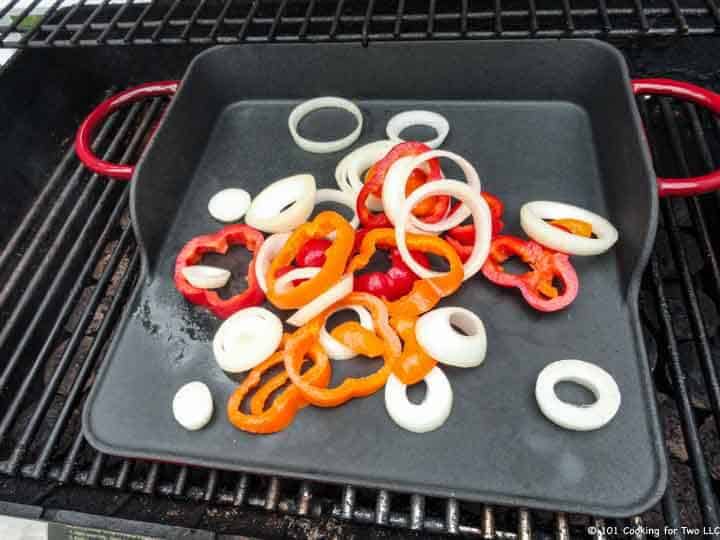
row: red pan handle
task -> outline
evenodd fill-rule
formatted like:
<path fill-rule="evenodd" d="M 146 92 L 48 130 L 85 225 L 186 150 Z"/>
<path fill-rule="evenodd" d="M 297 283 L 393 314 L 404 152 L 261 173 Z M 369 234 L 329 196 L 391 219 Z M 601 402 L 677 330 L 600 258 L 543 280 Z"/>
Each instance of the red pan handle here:
<path fill-rule="evenodd" d="M 134 171 L 134 166 L 128 165 L 115 164 L 98 158 L 91 148 L 91 144 L 95 130 L 112 112 L 128 104 L 152 97 L 173 95 L 178 87 L 180 81 L 161 81 L 142 84 L 123 91 L 105 100 L 92 111 L 85 119 L 77 131 L 75 143 L 75 150 L 80 160 L 90 169 L 98 174 L 121 180 L 130 180 Z"/>
<path fill-rule="evenodd" d="M 635 94 L 648 94 L 669 96 L 695 103 L 710 110 L 716 115 L 720 115 L 720 95 L 692 84 L 668 79 L 634 79 L 631 84 Z M 688 178 L 663 178 L 657 177 L 659 196 L 684 196 L 697 195 L 720 189 L 720 168 L 710 173 L 700 176 Z"/>

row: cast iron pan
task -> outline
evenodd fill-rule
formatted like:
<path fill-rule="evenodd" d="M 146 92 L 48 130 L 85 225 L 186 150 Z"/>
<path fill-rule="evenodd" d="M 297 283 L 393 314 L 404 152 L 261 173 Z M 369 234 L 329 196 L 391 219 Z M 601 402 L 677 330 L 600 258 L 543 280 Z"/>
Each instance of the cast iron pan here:
<path fill-rule="evenodd" d="M 191 65 L 159 129 L 133 177 L 131 203 L 133 222 L 143 253 L 142 278 L 84 411 L 84 431 L 92 445 L 111 454 L 377 487 L 471 500 L 615 516 L 639 513 L 656 502 L 665 488 L 666 464 L 637 311 L 638 286 L 654 240 L 658 193 L 624 61 L 614 49 L 597 41 L 562 41 L 344 45 L 250 45 L 214 48 L 198 56 Z M 353 99 L 363 111 L 365 123 L 359 144 L 383 138 L 386 121 L 398 111 L 417 108 L 439 111 L 450 121 L 451 132 L 443 147 L 463 155 L 477 166 L 485 187 L 505 201 L 507 233 L 519 234 L 518 211 L 523 202 L 540 198 L 570 202 L 607 216 L 620 230 L 619 244 L 604 256 L 573 259 L 581 281 L 580 296 L 566 311 L 543 315 L 526 306 L 520 296 L 477 277 L 443 304 L 468 306 L 484 319 L 488 334 L 488 357 L 480 369 L 446 369 L 456 396 L 451 417 L 440 430 L 419 436 L 398 428 L 385 413 L 382 392 L 335 409 L 305 408 L 287 431 L 258 437 L 234 429 L 225 418 L 225 404 L 235 385 L 214 363 L 210 342 L 221 321 L 185 301 L 172 285 L 174 256 L 190 238 L 219 229 L 206 210 L 210 196 L 224 187 L 243 187 L 255 195 L 270 181 L 300 172 L 313 172 L 320 187 L 334 187 L 333 169 L 344 153 L 315 156 L 294 145 L 287 128 L 288 113 L 298 102 L 320 95 L 337 95 Z M 613 374 L 623 394 L 617 417 L 603 429 L 585 433 L 565 431 L 543 418 L 532 395 L 537 374 L 551 361 L 577 357 L 597 364 Z M 216 413 L 209 427 L 189 433 L 174 422 L 170 405 L 176 389 L 192 379 L 207 382 L 215 398 Z M 338 111 L 319 111 L 300 125 L 307 137 L 334 138 L 350 131 L 352 120 Z M 334 380 L 376 368 L 353 361 L 334 365 Z M 173 82 L 135 91 L 139 94 L 174 91 Z M 231 253 L 225 264 L 244 260 L 241 250 Z M 87 124 L 77 141 L 93 130 Z M 117 172 L 129 178 L 132 169 Z"/>

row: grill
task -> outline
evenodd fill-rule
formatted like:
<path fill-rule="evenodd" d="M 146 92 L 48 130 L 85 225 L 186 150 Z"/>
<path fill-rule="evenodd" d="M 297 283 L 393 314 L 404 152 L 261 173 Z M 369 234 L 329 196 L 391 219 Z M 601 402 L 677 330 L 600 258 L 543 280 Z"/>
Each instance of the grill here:
<path fill-rule="evenodd" d="M 645 537 L 642 527 L 720 526 L 716 497 L 720 475 L 720 336 L 719 199 L 717 194 L 662 201 L 658 242 L 644 278 L 639 304 L 671 463 L 671 482 L 661 504 L 644 515 L 623 520 L 491 506 L 348 486 L 339 486 L 119 458 L 94 451 L 81 436 L 80 417 L 83 402 L 137 279 L 139 260 L 127 210 L 128 185 L 96 176 L 77 162 L 70 139 L 83 115 L 108 94 L 135 82 L 180 76 L 188 61 L 207 44 L 252 41 L 300 41 L 520 37 L 625 37 L 622 46 L 634 75 L 667 74 L 720 88 L 714 69 L 720 59 L 716 37 L 650 40 L 644 36 L 716 33 L 720 20 L 716 0 L 616 1 L 609 8 L 604 1 L 495 1 L 491 8 L 467 1 L 288 1 L 112 2 L 104 0 L 95 5 L 56 2 L 42 15 L 37 15 L 39 0 L 6 3 L 0 10 L 0 41 L 5 46 L 27 47 L 0 78 L 0 156 L 12 190 L 0 204 L 0 499 L 0 513 L 170 537 L 212 538 L 216 532 L 284 537 L 422 537 L 430 533 L 488 538 L 605 537 L 602 527 L 617 527 L 621 536 Z M 686 176 L 708 172 L 720 163 L 720 121 L 696 106 L 664 98 L 640 97 L 638 103 L 659 175 Z M 128 163 L 137 159 L 166 103 L 158 98 L 115 113 L 98 132 L 94 145 L 98 155 Z M 135 47 L 91 48 L 83 45 L 141 45 L 155 43 L 178 45 L 167 48 Z M 28 105 L 19 127 L 8 104 Z M 39 91 L 29 91 L 39 76 L 46 80 Z M 92 74 L 79 82 L 77 73 Z"/>

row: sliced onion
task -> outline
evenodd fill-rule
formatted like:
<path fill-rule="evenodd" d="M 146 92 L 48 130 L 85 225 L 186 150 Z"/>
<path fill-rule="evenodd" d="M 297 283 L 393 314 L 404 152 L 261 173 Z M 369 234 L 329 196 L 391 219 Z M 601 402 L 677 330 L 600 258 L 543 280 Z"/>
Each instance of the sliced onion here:
<path fill-rule="evenodd" d="M 419 125 L 430 127 L 436 131 L 437 137 L 423 143 L 432 148 L 437 148 L 443 143 L 449 132 L 449 124 L 446 118 L 439 114 L 434 112 L 422 110 L 412 110 L 398 113 L 390 119 L 386 127 L 386 133 L 389 139 L 397 143 L 404 142 L 400 135 L 401 132 L 409 127 Z"/>
<path fill-rule="evenodd" d="M 485 329 L 482 320 L 474 313 L 464 308 L 458 307 L 446 307 L 431 310 L 420 317 L 417 321 L 415 327 L 416 339 L 425 352 L 440 363 L 457 367 L 466 368 L 479 366 L 485 359 L 487 348 L 487 341 Z M 456 331 L 453 326 L 460 328 L 465 334 Z"/>
<path fill-rule="evenodd" d="M 407 394 L 407 385 L 403 384 L 394 374 L 389 375 L 385 389 L 385 401 L 386 409 L 391 418 L 401 427 L 411 432 L 422 433 L 432 431 L 442 426 L 451 413 L 453 401 L 453 394 L 451 385 L 443 371 L 437 365 L 428 373 L 424 379 L 427 388 L 424 400 L 419 404 L 415 404 L 409 401 Z"/>
<path fill-rule="evenodd" d="M 316 189 L 315 178 L 309 174 L 300 174 L 279 180 L 269 185 L 258 194 L 253 201 L 246 215 L 245 220 L 248 225 L 264 232 L 275 233 L 290 232 L 306 221 L 312 212 L 315 203 Z"/>
<path fill-rule="evenodd" d="M 445 158 L 452 160 L 461 168 L 468 184 L 473 190 L 479 193 L 481 189 L 481 184 L 479 176 L 475 168 L 464 158 L 457 154 L 442 150 L 433 150 L 410 158 L 397 167 L 393 165 L 388 172 L 383 187 L 383 206 L 386 214 L 393 223 L 405 199 L 405 188 L 409 177 L 413 170 L 420 167 L 430 159 Z M 438 233 L 448 230 L 460 224 L 471 214 L 467 205 L 463 204 L 448 216 L 435 223 L 427 223 L 412 215 L 409 229 L 413 232 L 418 231 Z"/>
<path fill-rule="evenodd" d="M 395 229 L 395 235 L 397 246 L 403 260 L 415 274 L 422 278 L 428 278 L 443 274 L 428 269 L 421 265 L 410 255 L 405 238 L 408 220 L 412 210 L 419 202 L 433 195 L 447 195 L 457 198 L 466 204 L 471 211 L 475 228 L 475 238 L 472 253 L 464 265 L 464 279 L 466 280 L 478 272 L 485 262 L 489 253 L 491 241 L 491 215 L 488 205 L 481 195 L 466 184 L 455 180 L 439 180 L 426 183 L 414 191 L 405 202 L 400 213 Z"/>
<path fill-rule="evenodd" d="M 187 281 L 194 287 L 202 289 L 217 289 L 225 286 L 231 277 L 231 272 L 225 269 L 206 265 L 193 265 L 184 267 L 181 272 Z"/>
<path fill-rule="evenodd" d="M 349 224 L 356 230 L 359 224 L 359 219 L 356 213 L 356 206 L 355 204 L 356 196 L 347 192 L 333 189 L 321 189 L 316 191 L 315 203 L 316 205 L 324 202 L 334 202 L 345 206 L 351 209 L 353 213 L 353 217 Z"/>
<path fill-rule="evenodd" d="M 176 393 L 173 399 L 172 408 L 175 419 L 181 426 L 188 430 L 193 431 L 203 428 L 210 420 L 212 416 L 214 407 L 211 393 L 207 385 L 198 381 L 193 381 L 182 386 Z"/>
<path fill-rule="evenodd" d="M 304 280 L 313 278 L 319 273 L 321 269 L 317 267 L 300 267 L 298 268 L 294 268 L 277 278 L 275 283 L 275 287 L 278 292 L 281 292 L 292 287 L 292 283 L 297 280 Z"/>
<path fill-rule="evenodd" d="M 319 342 L 330 359 L 335 360 L 347 360 L 355 357 L 356 353 L 352 350 L 332 337 L 326 328 L 327 319 L 326 319 L 320 332 L 319 338 Z M 358 315 L 360 325 L 364 328 L 370 331 L 374 331 L 373 321 L 370 313 L 363 307 L 359 305 L 348 305 L 334 310 L 328 313 L 328 318 L 338 311 L 347 309 L 352 310 Z"/>
<path fill-rule="evenodd" d="M 250 207 L 251 203 L 251 197 L 249 193 L 242 189 L 230 188 L 219 191 L 211 198 L 208 204 L 208 210 L 212 217 L 221 222 L 234 222 L 240 220 Z"/>
<path fill-rule="evenodd" d="M 339 188 L 343 191 L 347 192 L 358 193 L 363 187 L 362 175 L 366 171 L 375 163 L 384 157 L 395 144 L 391 141 L 383 140 L 379 140 L 357 148 L 343 158 L 338 164 L 335 171 L 335 178 Z"/>
<path fill-rule="evenodd" d="M 329 153 L 339 151 L 351 145 L 359 138 L 363 124 L 363 116 L 358 106 L 348 100 L 343 98 L 326 96 L 315 98 L 304 102 L 295 107 L 289 116 L 288 124 L 291 135 L 298 146 L 306 151 L 314 153 Z M 348 136 L 332 141 L 318 141 L 307 139 L 299 135 L 297 128 L 302 118 L 314 111 L 322 108 L 336 108 L 344 110 L 353 115 L 357 121 L 357 126 Z"/>
<path fill-rule="evenodd" d="M 272 260 L 281 250 L 290 236 L 290 233 L 277 233 L 266 238 L 257 253 L 256 257 L 255 270 L 258 283 L 263 292 L 267 294 L 267 283 L 266 276 Z"/>
<path fill-rule="evenodd" d="M 309 303 L 298 310 L 285 322 L 298 327 L 302 326 L 331 306 L 352 292 L 353 288 L 353 274 L 347 274 L 325 292 L 314 299 Z"/>
<path fill-rule="evenodd" d="M 250 370 L 262 362 L 277 350 L 282 338 L 283 328 L 282 322 L 276 315 L 264 308 L 256 307 L 251 307 L 239 311 L 224 321 L 217 331 L 213 340 L 213 350 L 216 361 L 223 370 L 229 373 L 240 373 Z"/>
<path fill-rule="evenodd" d="M 569 430 L 584 431 L 596 430 L 605 425 L 616 415 L 621 403 L 621 395 L 617 384 L 611 375 L 597 365 L 584 361 L 571 359 L 556 361 L 546 366 L 540 373 L 537 379 L 535 391 L 536 400 L 543 414 L 554 423 Z M 577 405 L 560 400 L 555 391 L 555 387 L 560 382 L 573 382 L 586 388 L 594 394 L 596 401 L 589 405 Z"/>
<path fill-rule="evenodd" d="M 616 243 L 619 235 L 617 229 L 606 219 L 594 213 L 579 207 L 564 203 L 549 201 L 534 201 L 525 204 L 521 209 L 520 214 L 521 226 L 528 236 L 544 246 L 564 253 L 581 256 L 588 256 L 600 254 L 608 250 Z M 545 220 L 563 219 L 564 218 L 581 220 L 592 224 L 592 231 L 596 238 L 587 238 L 571 233 L 547 223 Z"/>

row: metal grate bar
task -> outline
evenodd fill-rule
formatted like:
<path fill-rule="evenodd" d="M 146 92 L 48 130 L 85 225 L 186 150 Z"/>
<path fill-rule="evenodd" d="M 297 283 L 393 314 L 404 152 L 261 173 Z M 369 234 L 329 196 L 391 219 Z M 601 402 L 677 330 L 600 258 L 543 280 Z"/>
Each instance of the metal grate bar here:
<path fill-rule="evenodd" d="M 133 5 L 134 0 L 126 0 L 124 4 L 117 10 L 105 28 L 98 37 L 97 40 L 99 44 L 105 43 L 107 39 L 109 34 L 115 29 L 118 22 L 122 17 L 126 13 L 127 9 Z"/>
<path fill-rule="evenodd" d="M 151 37 L 151 41 L 158 42 L 160 36 L 167 26 L 172 16 L 175 11 L 181 4 L 182 0 L 174 0 L 174 1 L 163 17 L 159 25 L 154 31 Z M 190 22 L 188 21 L 184 24 L 186 25 Z"/>
<path fill-rule="evenodd" d="M 640 28 L 643 33 L 647 32 L 650 28 L 650 26 L 642 4 L 642 0 L 634 0 L 635 10 L 640 23 Z"/>
<path fill-rule="evenodd" d="M 139 268 L 139 252 L 135 251 L 124 275 L 117 291 L 99 329 L 91 348 L 85 357 L 72 385 L 70 390 L 65 398 L 65 402 L 35 464 L 32 472 L 29 476 L 38 479 L 43 475 L 52 451 L 65 427 L 80 394 L 91 372 L 99 358 L 101 351 L 112 331 L 119 315 L 123 308 L 127 293 Z M 120 260 L 119 254 L 127 242 L 121 239 L 111 259 L 117 261 L 114 266 L 110 261 L 105 271 L 107 275 L 106 284 L 117 269 L 117 264 Z M 123 236 L 132 230 L 129 226 L 124 231 Z M 133 236 L 129 234 L 128 239 Z"/>
<path fill-rule="evenodd" d="M 277 35 L 278 30 L 281 23 L 283 19 L 283 15 L 285 11 L 287 6 L 288 0 L 282 0 L 277 10 L 274 18 L 270 27 L 268 34 L 268 38 L 270 41 L 274 40 Z"/>
<path fill-rule="evenodd" d="M 308 4 L 302 24 L 298 33 L 300 39 L 304 39 L 307 36 L 313 13 L 315 8 L 316 0 L 310 0 Z"/>
<path fill-rule="evenodd" d="M 367 47 L 370 37 L 369 31 L 372 20 L 375 0 L 369 0 L 362 27 L 361 38 L 362 45 Z"/>
<path fill-rule="evenodd" d="M 260 0 L 253 0 L 250 10 L 247 16 L 244 21 L 241 29 L 238 35 L 238 40 L 242 42 L 245 38 L 248 32 L 250 24 L 251 24 L 260 5 Z"/>
<path fill-rule="evenodd" d="M 39 290 L 39 286 L 45 275 L 49 272 L 50 266 L 49 262 L 54 260 L 69 235 L 71 225 L 75 223 L 82 209 L 86 207 L 91 193 L 97 182 L 97 176 L 93 176 L 87 184 L 76 205 L 55 238 L 41 265 L 34 274 L 14 308 L 11 312 L 0 335 L 0 350 L 5 347 L 13 331 L 21 321 L 23 310 L 33 304 L 32 295 Z M 5 391 L 10 375 L 20 358 L 20 354 L 27 344 L 34 329 L 40 321 L 42 315 L 49 305 L 52 298 L 59 292 L 63 278 L 69 272 L 70 262 L 76 257 L 68 256 L 52 282 L 40 305 L 35 311 L 35 315 L 29 324 L 23 337 L 0 376 L 0 393 Z M 126 119 L 120 131 L 105 155 L 110 156 L 114 155 L 120 145 L 121 139 L 130 127 L 130 120 Z M 76 255 L 80 251 L 81 243 L 76 241 L 70 254 Z M 87 225 L 84 230 L 88 231 Z"/>
<path fill-rule="evenodd" d="M 55 28 L 48 36 L 45 41 L 45 45 L 51 45 L 55 40 L 57 36 L 65 27 L 68 23 L 73 17 L 80 9 L 85 4 L 86 0 L 79 0 L 65 15 L 60 22 Z"/>
<path fill-rule="evenodd" d="M 681 33 L 687 33 L 689 30 L 689 26 L 681 9 L 678 4 L 677 0 L 668 0 L 670 4 L 677 26 Z"/>
<path fill-rule="evenodd" d="M 96 18 L 106 7 L 109 4 L 110 0 L 102 0 L 83 23 L 79 29 L 74 33 L 69 42 L 74 45 L 79 42 L 80 38 L 91 25 Z"/>
<path fill-rule="evenodd" d="M 395 21 L 394 24 L 394 35 L 396 38 L 401 35 L 402 24 L 403 20 L 405 5 L 405 0 L 399 0 L 398 2 Z"/>
<path fill-rule="evenodd" d="M 297 514 L 301 516 L 305 516 L 309 514 L 312 501 L 312 484 L 308 481 L 302 481 L 299 490 L 298 495 L 297 510 Z"/>
<path fill-rule="evenodd" d="M 29 274 L 31 264 L 37 260 L 36 254 L 44 242 L 51 236 L 56 239 L 54 243 L 55 249 L 50 251 L 44 261 L 53 260 L 62 245 L 61 238 L 53 230 L 57 219 L 65 209 L 68 202 L 77 196 L 76 191 L 86 170 L 83 165 L 79 163 L 70 179 L 66 182 L 60 194 L 56 196 L 53 206 L 45 216 L 41 225 L 24 251 L 19 261 L 15 264 L 11 274 L 7 278 L 3 287 L 0 291 L 0 311 L 4 310 L 13 292 L 18 289 L 20 280 Z M 47 198 L 53 190 L 42 193 L 35 204 L 33 209 L 21 226 L 11 239 L 7 248 L 0 257 L 0 269 L 5 268 L 13 254 L 18 248 L 19 242 L 25 238 L 31 225 L 35 221 L 36 215 L 43 208 Z M 97 151 L 106 139 L 117 118 L 114 114 L 110 121 L 99 133 L 92 145 L 93 150 Z M 66 155 L 67 164 L 64 160 L 54 174 L 51 184 L 63 178 L 66 166 L 74 159 L 74 148 L 71 147 Z M 73 217 L 75 217 L 83 206 L 80 200 L 76 200 Z M 83 193 L 87 193 L 92 186 L 92 182 L 87 182 Z M 113 151 L 117 151 L 120 141 L 117 137 Z M 0 337 L 0 348 L 5 342 L 6 337 Z M 129 124 L 125 123 L 125 133 L 129 128 Z M 75 220 L 69 218 L 68 223 Z"/>
<path fill-rule="evenodd" d="M 209 39 L 214 40 L 216 39 L 219 32 L 223 25 L 226 16 L 232 4 L 232 0 L 225 0 L 225 2 L 208 36 Z"/>
<path fill-rule="evenodd" d="M 332 20 L 331 27 L 329 32 L 329 36 L 332 40 L 337 34 L 337 32 L 339 27 L 340 21 L 345 3 L 345 0 L 338 0 L 337 5 L 334 16 Z M 400 0 L 401 3 L 404 0 Z"/>
<path fill-rule="evenodd" d="M 433 35 L 435 27 L 436 5 L 436 0 L 429 0 L 428 13 L 426 31 L 428 37 L 431 37 Z"/>
<path fill-rule="evenodd" d="M 207 0 L 200 0 L 197 5 L 193 13 L 183 31 L 181 35 L 181 39 L 188 40 L 193 27 L 194 26 L 202 11 L 207 3 Z"/>
<path fill-rule="evenodd" d="M 597 0 L 598 4 L 598 13 L 600 17 L 602 24 L 602 30 L 609 33 L 612 29 L 612 24 L 609 15 L 606 0 Z"/>
<path fill-rule="evenodd" d="M 4 31 L 0 32 L 0 43 L 2 43 L 7 36 L 11 33 L 16 31 L 18 27 L 25 19 L 38 5 L 43 0 L 33 0 L 22 12 L 17 15 L 15 19 Z M 8 11 L 12 7 L 13 3 L 11 2 L 9 6 L 7 6 Z M 0 19 L 4 16 L 0 13 Z"/>
<path fill-rule="evenodd" d="M 709 342 L 700 308 L 695 285 L 688 266 L 688 258 L 680 235 L 674 208 L 668 201 L 663 201 L 662 207 L 676 264 L 680 270 L 687 301 L 690 308 L 691 320 L 696 339 L 695 344 L 698 351 L 709 397 L 716 424 L 720 433 L 720 384 L 710 348 Z M 691 176 L 683 149 L 676 118 L 667 99 L 661 99 L 660 103 L 666 128 L 670 133 L 673 150 L 681 173 L 685 176 Z M 714 255 L 706 229 L 705 232 L 706 241 L 705 246 L 707 257 L 714 259 Z M 703 220 L 702 211 L 698 203 L 697 207 L 691 206 L 698 214 L 695 218 L 696 223 Z M 715 276 L 716 285 L 720 291 L 720 275 L 716 271 Z M 717 270 L 717 261 L 714 266 Z"/>
<path fill-rule="evenodd" d="M 123 43 L 127 44 L 132 42 L 136 34 L 140 29 L 149 13 L 153 8 L 157 4 L 158 0 L 153 0 L 145 6 L 140 14 L 136 20 L 130 26 L 128 31 L 125 35 L 123 39 Z M 119 24 L 117 24 L 119 28 L 123 27 Z"/>
<path fill-rule="evenodd" d="M 15 7 L 16 7 L 20 0 L 10 0 L 4 7 L 0 8 L 0 19 L 1 19 L 10 13 L 11 10 Z"/>

